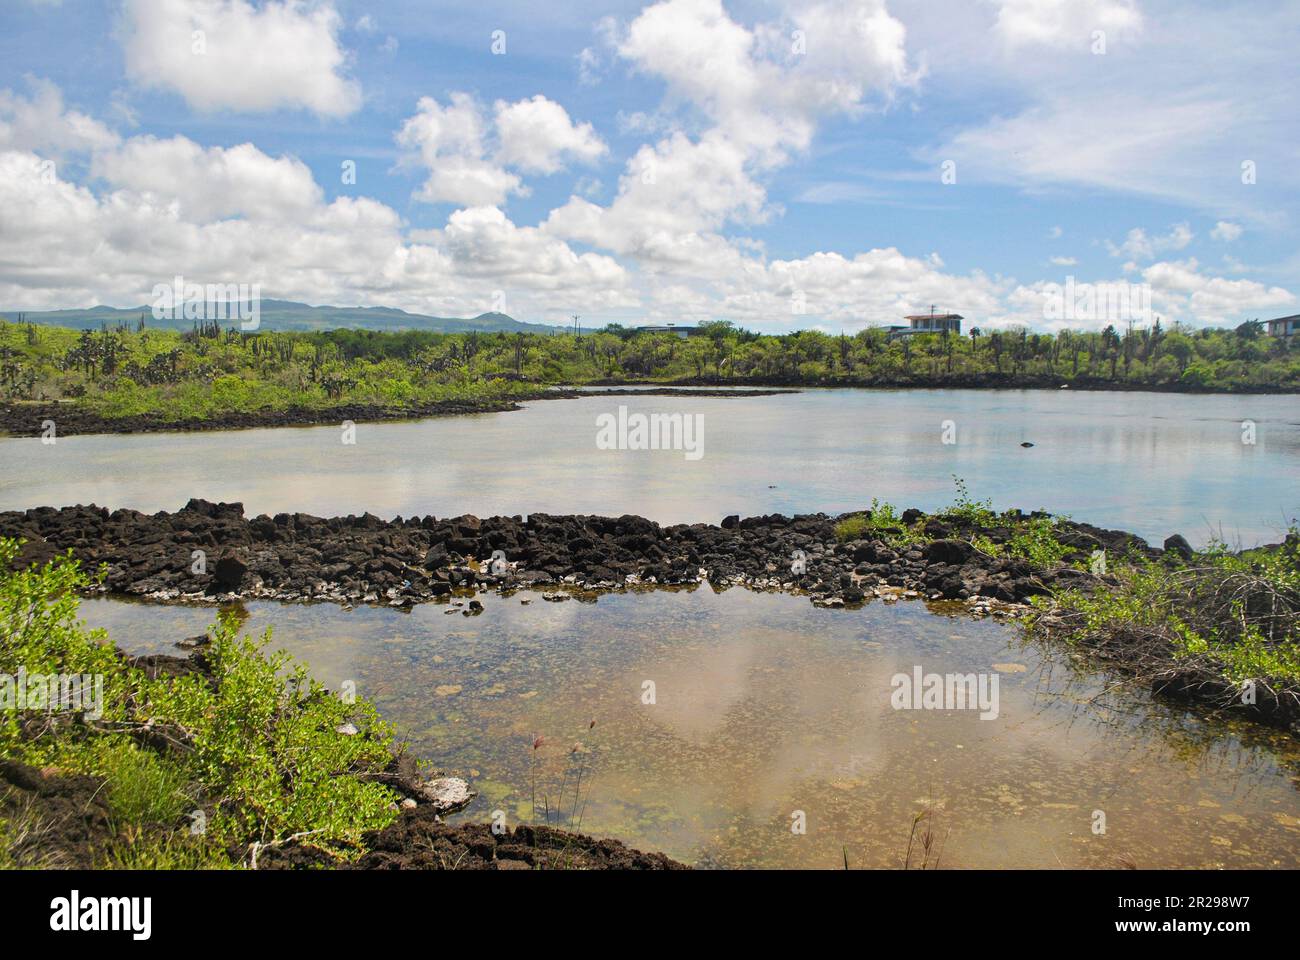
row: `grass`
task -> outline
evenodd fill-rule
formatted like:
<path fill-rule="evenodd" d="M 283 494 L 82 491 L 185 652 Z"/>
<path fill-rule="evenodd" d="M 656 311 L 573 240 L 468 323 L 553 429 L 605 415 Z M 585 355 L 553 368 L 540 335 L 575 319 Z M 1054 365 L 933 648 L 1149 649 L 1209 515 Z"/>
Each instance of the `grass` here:
<path fill-rule="evenodd" d="M 937 870 L 951 829 L 946 830 L 941 839 L 937 833 L 936 816 L 936 806 L 932 797 L 925 808 L 913 816 L 906 850 L 903 862 L 903 869 Z"/>
<path fill-rule="evenodd" d="M 48 840 L 52 832 L 52 825 L 40 814 L 30 796 L 20 803 L 8 818 L 0 818 L 0 870 L 41 869 L 62 869 L 71 866 L 69 859 L 58 851 L 49 849 Z"/>
<path fill-rule="evenodd" d="M 113 840 L 103 855 L 101 866 L 105 869 L 138 870 L 171 870 L 232 869 L 237 865 L 236 861 L 217 845 L 196 836 L 173 832 L 162 832 L 126 825 Z"/>
<path fill-rule="evenodd" d="M 562 760 L 563 769 L 559 781 L 558 793 L 552 806 L 550 790 L 543 779 L 540 808 L 538 801 L 538 772 L 540 767 L 545 778 L 546 772 L 538 751 L 547 742 L 545 737 L 535 734 L 530 743 L 529 763 L 532 823 L 536 825 L 539 808 L 542 814 L 543 823 L 549 826 L 561 826 L 570 830 L 579 830 L 591 790 L 590 743 L 597 720 L 592 719 L 583 731 L 586 741 L 575 741 L 566 752 Z M 553 773 L 550 778 L 552 785 L 557 778 Z M 572 786 L 566 804 L 565 796 Z M 585 794 L 583 788 L 585 778 L 587 786 Z"/>
<path fill-rule="evenodd" d="M 101 738 L 87 744 L 84 770 L 104 778 L 110 810 L 117 821 L 123 823 L 177 823 L 193 804 L 193 799 L 185 794 L 186 781 L 177 765 L 169 763 L 154 752 L 144 749 L 129 741 Z"/>

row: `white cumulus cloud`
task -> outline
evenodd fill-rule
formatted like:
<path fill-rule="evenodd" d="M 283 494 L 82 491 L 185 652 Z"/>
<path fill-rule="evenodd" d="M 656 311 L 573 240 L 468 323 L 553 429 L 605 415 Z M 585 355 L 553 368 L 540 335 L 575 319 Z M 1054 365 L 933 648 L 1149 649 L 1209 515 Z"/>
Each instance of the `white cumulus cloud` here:
<path fill-rule="evenodd" d="M 68 153 L 80 154 L 111 146 L 118 142 L 117 134 L 100 122 L 78 111 L 66 109 L 60 89 L 49 80 L 31 80 L 32 96 L 25 97 L 8 89 L 0 90 L 0 148 L 41 151 L 57 155 Z"/>
<path fill-rule="evenodd" d="M 204 111 L 227 109 L 242 112 L 262 112 L 285 108 L 301 108 L 326 117 L 344 117 L 354 112 L 361 104 L 360 87 L 345 75 L 347 56 L 337 37 L 343 22 L 331 3 L 307 3 L 302 0 L 271 0 L 257 7 L 245 0 L 126 0 L 124 11 L 124 54 L 128 77 L 143 87 L 169 89 L 181 95 L 191 107 Z"/>
<path fill-rule="evenodd" d="M 1181 223 L 1173 226 L 1167 234 L 1151 237 L 1143 228 L 1135 228 L 1129 231 L 1124 241 L 1117 245 L 1108 241 L 1107 248 L 1112 256 L 1124 256 L 1134 260 L 1151 259 L 1161 252 L 1185 249 L 1195 236 L 1188 223 Z"/>
<path fill-rule="evenodd" d="M 526 171 L 548 174 L 560 170 L 568 157 L 587 164 L 598 160 L 608 149 L 589 123 L 575 124 L 562 106 L 540 95 L 513 103 L 498 100 L 495 105 L 495 121 L 499 144 L 497 159 L 499 163 Z"/>

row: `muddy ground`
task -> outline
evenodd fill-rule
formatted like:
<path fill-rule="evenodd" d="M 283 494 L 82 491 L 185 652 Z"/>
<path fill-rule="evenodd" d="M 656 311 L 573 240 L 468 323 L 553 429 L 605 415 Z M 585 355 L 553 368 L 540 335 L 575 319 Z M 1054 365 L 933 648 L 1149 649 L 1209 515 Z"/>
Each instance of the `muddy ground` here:
<path fill-rule="evenodd" d="M 431 810 L 426 808 L 408 811 L 386 829 L 364 833 L 361 845 L 364 851 L 357 859 L 341 864 L 322 851 L 309 845 L 276 847 L 259 858 L 258 869 L 308 869 L 337 868 L 360 870 L 681 870 L 690 868 L 660 853 L 646 854 L 611 839 L 602 839 L 549 827 L 522 825 L 496 834 L 488 824 L 447 825 Z"/>

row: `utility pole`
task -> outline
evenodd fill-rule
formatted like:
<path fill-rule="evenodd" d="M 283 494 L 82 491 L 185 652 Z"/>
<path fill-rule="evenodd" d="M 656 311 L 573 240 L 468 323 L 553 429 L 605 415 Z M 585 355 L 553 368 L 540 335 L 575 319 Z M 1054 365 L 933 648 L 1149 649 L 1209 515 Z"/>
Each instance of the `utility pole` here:
<path fill-rule="evenodd" d="M 579 315 L 571 315 L 574 322 L 574 334 L 579 340 L 581 336 L 581 330 L 579 321 L 580 319 Z"/>

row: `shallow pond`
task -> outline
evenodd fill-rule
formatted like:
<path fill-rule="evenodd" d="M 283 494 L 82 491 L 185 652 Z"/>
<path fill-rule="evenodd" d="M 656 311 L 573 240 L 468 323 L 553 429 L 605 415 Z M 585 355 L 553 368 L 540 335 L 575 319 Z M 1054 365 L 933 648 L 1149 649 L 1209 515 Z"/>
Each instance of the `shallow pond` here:
<path fill-rule="evenodd" d="M 486 611 L 472 618 L 438 604 L 412 610 L 252 603 L 238 609 L 250 634 L 274 625 L 274 644 L 300 657 L 334 690 L 348 680 L 378 705 L 420 756 L 470 780 L 481 796 L 461 817 L 482 821 L 500 810 L 509 824 L 543 817 L 609 836 L 701 866 L 843 868 L 900 866 L 914 817 L 928 809 L 944 867 L 1300 867 L 1300 750 L 1291 738 L 1260 728 L 1198 720 L 1139 691 L 1106 690 L 1100 677 L 1021 645 L 1013 626 L 929 612 L 920 602 L 873 603 L 860 610 L 818 610 L 801 597 L 703 589 L 603 596 L 597 603 L 543 601 L 537 593 L 481 597 Z M 98 599 L 83 603 L 83 616 L 130 651 L 175 653 L 174 641 L 201 632 L 215 610 Z M 997 718 L 968 709 L 894 709 L 893 677 L 921 670 L 997 677 Z M 533 762 L 533 735 L 546 737 Z M 800 811 L 807 831 L 794 832 Z"/>

